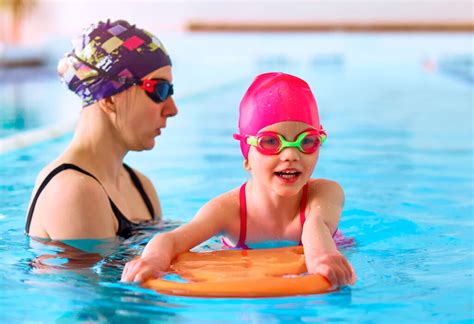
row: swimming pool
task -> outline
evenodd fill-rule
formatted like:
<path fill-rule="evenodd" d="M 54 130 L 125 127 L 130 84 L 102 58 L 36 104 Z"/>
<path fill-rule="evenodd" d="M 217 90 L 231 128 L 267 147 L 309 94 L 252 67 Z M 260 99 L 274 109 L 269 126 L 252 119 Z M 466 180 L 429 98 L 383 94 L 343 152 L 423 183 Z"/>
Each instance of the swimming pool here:
<path fill-rule="evenodd" d="M 126 161 L 148 175 L 157 187 L 166 219 L 165 230 L 189 219 L 209 199 L 242 183 L 246 178 L 238 145 L 231 136 L 236 129 L 238 103 L 253 76 L 262 71 L 280 70 L 298 75 L 307 80 L 315 92 L 323 123 L 328 132 L 328 140 L 322 151 L 314 176 L 333 179 L 341 183 L 346 192 L 346 203 L 340 228 L 346 235 L 355 238 L 355 245 L 342 250 L 356 269 L 358 281 L 354 287 L 325 295 L 265 299 L 207 299 L 164 296 L 118 281 L 124 262 L 140 251 L 153 233 L 148 231 L 128 241 L 99 247 L 105 257 L 96 261 L 93 255 L 70 255 L 74 270 L 62 270 L 65 259 L 56 256 L 62 248 L 31 241 L 23 234 L 25 211 L 37 172 L 67 145 L 71 134 L 0 155 L 1 309 L 3 322 L 33 321 L 43 322 L 78 321 L 99 322 L 144 321 L 175 322 L 361 322 L 473 322 L 474 291 L 473 224 L 473 83 L 455 73 L 445 73 L 438 62 L 460 56 L 472 59 L 472 34 L 334 34 L 294 34 L 248 35 L 238 34 L 196 35 L 188 38 L 164 40 L 174 56 L 176 87 L 186 93 L 178 99 L 180 114 L 168 124 L 154 151 L 128 155 Z M 40 91 L 51 96 L 51 103 L 61 100 L 57 90 L 47 82 L 34 84 Z M 202 59 L 198 67 L 188 56 L 191 48 Z M 218 242 L 212 239 L 200 248 L 219 248 Z M 79 262 L 80 258 L 90 260 L 92 265 Z M 187 150 L 180 150 L 184 141 Z"/>

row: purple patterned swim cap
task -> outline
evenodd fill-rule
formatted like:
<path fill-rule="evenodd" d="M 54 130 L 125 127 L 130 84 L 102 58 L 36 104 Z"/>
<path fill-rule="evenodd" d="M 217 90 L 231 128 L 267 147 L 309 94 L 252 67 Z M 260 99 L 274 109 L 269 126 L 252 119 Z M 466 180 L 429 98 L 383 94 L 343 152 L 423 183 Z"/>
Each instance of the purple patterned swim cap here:
<path fill-rule="evenodd" d="M 65 55 L 58 65 L 58 74 L 71 91 L 75 92 L 83 100 L 83 108 L 100 100 L 119 93 L 133 86 L 132 79 L 140 79 L 157 69 L 161 67 L 171 65 L 171 60 L 165 48 L 158 38 L 147 31 L 138 28 L 123 20 L 112 22 L 99 22 L 86 29 L 82 35 L 73 40 L 73 50 Z"/>

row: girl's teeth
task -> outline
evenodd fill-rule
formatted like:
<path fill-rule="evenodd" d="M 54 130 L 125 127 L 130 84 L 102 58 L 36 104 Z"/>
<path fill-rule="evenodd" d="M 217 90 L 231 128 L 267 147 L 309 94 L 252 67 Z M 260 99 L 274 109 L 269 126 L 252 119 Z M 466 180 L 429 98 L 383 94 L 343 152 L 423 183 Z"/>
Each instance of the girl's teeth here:
<path fill-rule="evenodd" d="M 299 173 L 300 172 L 290 171 L 281 171 L 283 172 L 278 172 L 276 173 L 277 175 L 286 179 L 290 179 L 297 176 Z"/>

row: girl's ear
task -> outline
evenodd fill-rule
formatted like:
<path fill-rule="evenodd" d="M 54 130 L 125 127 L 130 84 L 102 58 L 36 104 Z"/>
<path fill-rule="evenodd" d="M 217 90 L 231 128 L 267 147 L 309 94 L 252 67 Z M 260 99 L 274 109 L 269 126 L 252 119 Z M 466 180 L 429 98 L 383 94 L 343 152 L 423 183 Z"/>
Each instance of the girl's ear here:
<path fill-rule="evenodd" d="M 249 162 L 248 158 L 247 160 L 246 158 L 243 163 L 244 169 L 248 171 L 252 170 L 251 169 Z"/>
<path fill-rule="evenodd" d="M 116 113 L 116 106 L 114 98 L 114 96 L 106 98 L 102 99 L 101 98 L 98 102 L 99 107 L 106 113 L 108 114 L 112 113 L 112 114 Z"/>

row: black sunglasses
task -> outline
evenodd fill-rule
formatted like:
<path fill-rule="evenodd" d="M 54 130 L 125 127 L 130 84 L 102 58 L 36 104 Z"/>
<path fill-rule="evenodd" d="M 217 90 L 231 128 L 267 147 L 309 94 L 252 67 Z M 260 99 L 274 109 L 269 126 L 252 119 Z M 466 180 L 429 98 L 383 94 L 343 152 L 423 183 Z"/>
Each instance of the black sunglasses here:
<path fill-rule="evenodd" d="M 173 84 L 169 83 L 167 80 L 163 79 L 153 78 L 155 79 L 139 80 L 134 80 L 134 84 L 140 86 L 145 92 L 150 99 L 157 103 L 163 102 L 169 98 L 174 92 L 173 88 Z"/>

